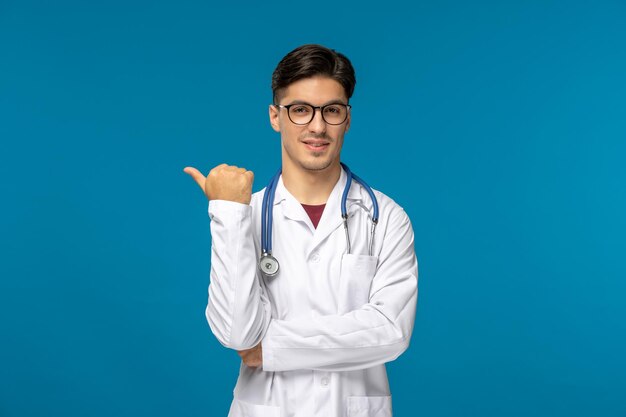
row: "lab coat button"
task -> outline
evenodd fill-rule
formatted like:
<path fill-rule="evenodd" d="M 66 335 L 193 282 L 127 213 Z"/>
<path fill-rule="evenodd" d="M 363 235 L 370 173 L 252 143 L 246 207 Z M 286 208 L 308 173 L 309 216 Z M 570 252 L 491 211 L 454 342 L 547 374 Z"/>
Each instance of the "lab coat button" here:
<path fill-rule="evenodd" d="M 316 252 L 311 255 L 311 261 L 315 263 L 318 263 L 320 261 L 320 257 L 319 253 Z"/>
<path fill-rule="evenodd" d="M 321 382 L 322 387 L 323 386 L 327 386 L 329 383 L 329 378 L 327 377 L 322 377 L 320 382 Z"/>

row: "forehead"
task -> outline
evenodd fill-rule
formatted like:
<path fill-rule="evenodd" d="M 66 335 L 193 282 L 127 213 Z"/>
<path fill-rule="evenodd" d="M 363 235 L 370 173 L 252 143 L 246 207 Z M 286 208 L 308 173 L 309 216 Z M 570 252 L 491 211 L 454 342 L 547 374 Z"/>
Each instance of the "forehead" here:
<path fill-rule="evenodd" d="M 331 101 L 339 100 L 347 103 L 347 98 L 343 87 L 340 83 L 333 79 L 325 76 L 316 76 L 298 80 L 290 84 L 285 90 L 282 102 L 286 103 L 297 100 L 306 102 L 315 105 L 321 105 Z"/>

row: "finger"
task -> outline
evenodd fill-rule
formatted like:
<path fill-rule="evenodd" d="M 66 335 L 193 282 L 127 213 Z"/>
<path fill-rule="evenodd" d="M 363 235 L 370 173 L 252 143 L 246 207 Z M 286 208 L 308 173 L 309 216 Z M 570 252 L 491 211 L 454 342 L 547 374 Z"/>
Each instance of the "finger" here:
<path fill-rule="evenodd" d="M 204 176 L 201 172 L 196 169 L 192 167 L 184 167 L 184 172 L 188 174 L 193 178 L 203 191 L 204 191 L 206 178 Z"/>
<path fill-rule="evenodd" d="M 229 169 L 229 167 L 227 164 L 223 163 L 221 164 L 216 166 L 210 170 L 207 176 L 208 177 L 209 176 L 213 177 L 217 175 L 218 175 L 219 172 L 224 171 Z"/>
<path fill-rule="evenodd" d="M 229 165 L 227 169 L 232 172 L 241 172 L 245 171 L 245 169 L 237 166 L 235 165 Z"/>

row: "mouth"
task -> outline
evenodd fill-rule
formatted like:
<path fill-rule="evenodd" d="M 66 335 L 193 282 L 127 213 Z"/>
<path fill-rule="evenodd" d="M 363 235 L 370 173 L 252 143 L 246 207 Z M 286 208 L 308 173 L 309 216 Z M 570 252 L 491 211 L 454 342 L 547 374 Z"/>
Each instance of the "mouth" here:
<path fill-rule="evenodd" d="M 303 141 L 302 141 L 306 147 L 308 149 L 312 151 L 317 152 L 323 151 L 327 149 L 330 143 L 330 142 L 322 140 L 308 139 Z"/>

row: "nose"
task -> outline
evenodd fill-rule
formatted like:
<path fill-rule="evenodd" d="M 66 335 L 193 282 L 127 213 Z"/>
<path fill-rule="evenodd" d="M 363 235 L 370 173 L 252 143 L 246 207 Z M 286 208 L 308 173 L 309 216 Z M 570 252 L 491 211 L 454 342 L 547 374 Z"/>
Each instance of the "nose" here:
<path fill-rule="evenodd" d="M 308 127 L 309 131 L 317 133 L 324 133 L 326 129 L 326 123 L 323 119 L 321 109 L 316 107 L 315 111 L 314 116 L 310 123 L 309 122 Z"/>

